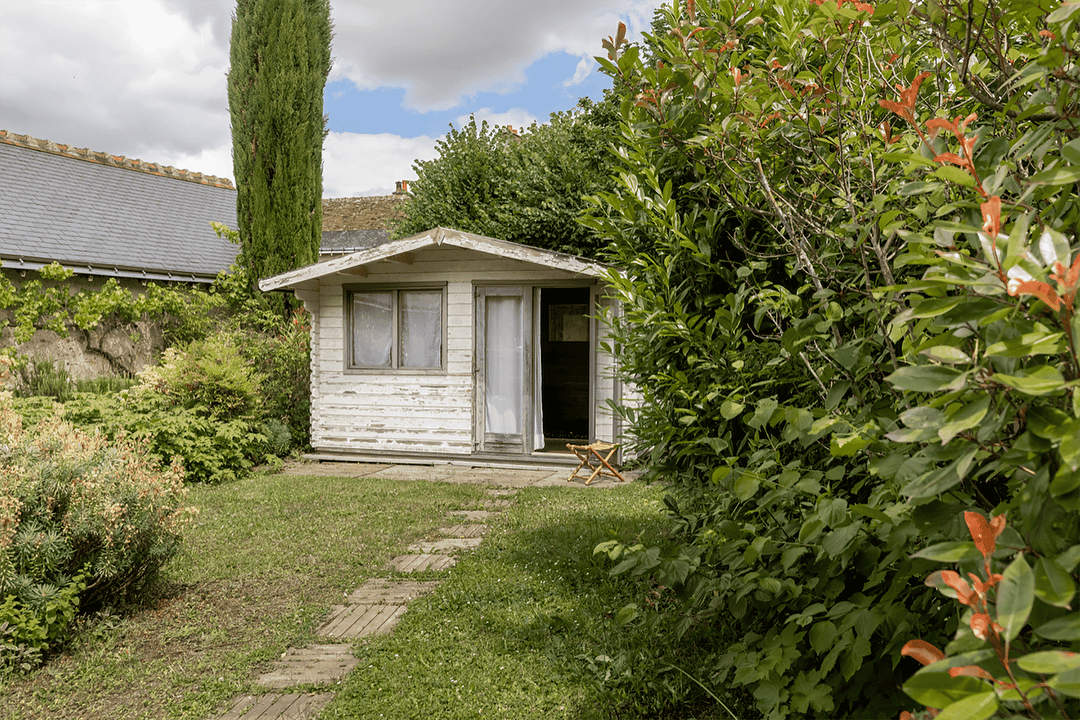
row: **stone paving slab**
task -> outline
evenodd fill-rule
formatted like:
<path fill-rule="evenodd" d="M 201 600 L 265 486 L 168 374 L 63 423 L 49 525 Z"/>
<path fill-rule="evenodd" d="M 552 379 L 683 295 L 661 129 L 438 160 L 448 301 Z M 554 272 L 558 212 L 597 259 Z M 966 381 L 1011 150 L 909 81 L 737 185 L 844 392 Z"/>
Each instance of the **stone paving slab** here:
<path fill-rule="evenodd" d="M 281 689 L 303 684 L 319 684 L 335 682 L 343 677 L 358 664 L 358 660 L 354 657 L 350 646 L 345 644 L 319 645 L 308 648 L 287 650 L 285 657 L 275 663 L 276 668 L 259 677 L 256 682 L 260 685 L 274 689 Z"/>
<path fill-rule="evenodd" d="M 518 489 L 498 488 L 496 489 L 488 489 L 486 492 L 490 495 L 496 497 L 509 497 L 515 495 Z"/>
<path fill-rule="evenodd" d="M 346 597 L 346 602 L 352 604 L 402 604 L 428 593 L 441 583 L 438 581 L 410 581 L 394 580 L 383 578 L 371 578 Z"/>
<path fill-rule="evenodd" d="M 475 521 L 485 520 L 497 515 L 499 513 L 486 510 L 457 510 L 448 512 L 449 515 L 460 516 L 462 520 Z"/>
<path fill-rule="evenodd" d="M 440 570 L 447 569 L 456 564 L 456 560 L 449 555 L 425 553 L 398 556 L 391 560 L 390 565 L 391 569 L 401 572 L 408 573 L 426 570 Z"/>
<path fill-rule="evenodd" d="M 478 537 L 472 538 L 448 538 L 432 541 L 422 541 L 409 546 L 408 551 L 418 553 L 438 553 L 447 551 L 464 550 L 470 550 L 476 548 L 482 542 L 482 538 Z"/>
<path fill-rule="evenodd" d="M 333 696 L 329 693 L 317 694 L 303 694 L 295 693 L 282 695 L 278 694 L 270 694 L 258 696 L 245 696 L 236 700 L 228 712 L 217 719 L 219 720 L 309 720 L 315 718 L 321 709 L 327 705 Z"/>
<path fill-rule="evenodd" d="M 439 528 L 439 532 L 451 538 L 474 538 L 481 537 L 487 532 L 487 526 L 483 524 L 458 524 Z"/>
<path fill-rule="evenodd" d="M 492 500 L 486 500 L 481 503 L 485 506 L 484 507 L 497 510 L 501 508 L 509 507 L 513 505 L 513 501 L 508 499 L 494 499 Z"/>
<path fill-rule="evenodd" d="M 333 606 L 331 617 L 315 633 L 320 636 L 343 639 L 348 639 L 389 634 L 398 623 L 407 608 L 404 604 L 397 605 L 385 604 L 361 604 L 359 605 Z"/>

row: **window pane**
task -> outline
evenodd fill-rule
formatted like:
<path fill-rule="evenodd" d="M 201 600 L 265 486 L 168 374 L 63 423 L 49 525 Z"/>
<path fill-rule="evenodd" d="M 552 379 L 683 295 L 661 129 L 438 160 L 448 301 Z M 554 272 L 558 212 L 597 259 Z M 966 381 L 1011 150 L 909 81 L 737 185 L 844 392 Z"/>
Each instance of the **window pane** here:
<path fill-rule="evenodd" d="M 392 294 L 388 292 L 377 292 L 361 293 L 352 293 L 352 365 L 360 367 L 389 367 L 391 363 L 392 331 Z"/>
<path fill-rule="evenodd" d="M 401 367 L 438 368 L 442 366 L 442 301 L 443 293 L 439 291 L 403 291 L 399 293 L 400 311 L 400 323 L 399 334 Z"/>

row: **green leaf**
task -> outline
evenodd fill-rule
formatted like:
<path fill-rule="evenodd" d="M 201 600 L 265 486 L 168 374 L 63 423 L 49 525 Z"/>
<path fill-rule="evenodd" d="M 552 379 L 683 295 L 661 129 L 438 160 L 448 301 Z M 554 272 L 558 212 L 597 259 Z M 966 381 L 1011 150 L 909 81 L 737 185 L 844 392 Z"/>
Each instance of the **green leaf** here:
<path fill-rule="evenodd" d="M 1062 374 L 1054 366 L 1044 365 L 1032 371 L 1011 375 L 996 373 L 991 377 L 995 382 L 1013 388 L 1029 395 L 1039 396 L 1049 394 L 1064 389 L 1066 381 Z"/>
<path fill-rule="evenodd" d="M 831 532 L 825 537 L 821 544 L 823 549 L 830 554 L 835 556 L 841 554 L 858 533 L 861 527 L 861 520 Z"/>
<path fill-rule="evenodd" d="M 961 296 L 954 296 L 950 297 L 924 300 L 916 306 L 904 312 L 903 315 L 906 319 L 919 319 L 931 317 L 935 317 L 955 307 L 965 299 Z"/>
<path fill-rule="evenodd" d="M 967 172 L 958 167 L 950 165 L 943 165 L 936 170 L 932 175 L 941 179 L 963 185 L 967 187 L 975 187 L 975 181 L 973 177 Z"/>
<path fill-rule="evenodd" d="M 1056 408 L 1038 405 L 1029 407 L 1027 415 L 1028 430 L 1040 437 L 1053 441 L 1057 441 L 1075 434 L 1078 428 L 1074 427 L 1072 420 L 1067 414 Z"/>
<path fill-rule="evenodd" d="M 720 411 L 722 416 L 725 420 L 730 420 L 742 413 L 745 408 L 745 404 L 726 400 L 721 405 Z"/>
<path fill-rule="evenodd" d="M 937 716 L 937 720 L 986 720 L 995 714 L 999 706 L 999 701 L 995 691 L 991 689 L 982 693 L 970 696 L 946 706 Z"/>
<path fill-rule="evenodd" d="M 1031 176 L 1026 181 L 1031 184 L 1038 184 L 1054 186 L 1059 185 L 1063 185 L 1080 181 L 1080 167 L 1058 166 Z"/>
<path fill-rule="evenodd" d="M 1017 663 L 1024 671 L 1043 674 L 1053 674 L 1072 669 L 1080 669 L 1080 653 L 1076 653 L 1062 650 L 1047 650 L 1028 654 L 1017 658 Z"/>
<path fill-rule="evenodd" d="M 918 672 L 903 685 L 904 692 L 916 701 L 929 707 L 944 708 L 963 699 L 984 694 L 987 687 L 985 683 L 975 678 L 966 676 L 951 677 L 947 672 Z"/>
<path fill-rule="evenodd" d="M 1062 349 L 1062 339 L 1065 333 L 1051 333 L 1039 332 L 1026 334 L 1013 338 L 993 343 L 986 348 L 986 355 L 1005 357 L 1024 357 L 1041 354 L 1059 354 Z"/>
<path fill-rule="evenodd" d="M 822 654 L 831 649 L 833 643 L 837 636 L 837 628 L 835 624 L 828 620 L 816 623 L 810 630 L 809 637 L 811 646 L 817 653 Z"/>
<path fill-rule="evenodd" d="M 1035 592 L 1035 582 L 1034 575 L 1024 555 L 1020 554 L 1005 570 L 997 591 L 997 622 L 1004 627 L 1002 634 L 1005 639 L 1010 641 L 1016 638 L 1028 619 L 1034 602 Z"/>
<path fill-rule="evenodd" d="M 936 366 L 910 366 L 899 369 L 885 378 L 890 384 L 902 390 L 917 392 L 957 391 L 963 389 L 966 383 L 967 374 L 951 368 Z"/>
<path fill-rule="evenodd" d="M 986 393 L 980 400 L 965 406 L 947 419 L 946 423 L 939 428 L 937 433 L 942 443 L 946 444 L 961 432 L 977 426 L 988 412 L 992 396 Z"/>
<path fill-rule="evenodd" d="M 982 556 L 972 541 L 951 541 L 934 544 L 913 554 L 911 558 L 921 558 L 941 562 L 953 563 L 966 559 L 976 559 Z"/>
<path fill-rule="evenodd" d="M 1050 558 L 1041 557 L 1036 560 L 1034 572 L 1035 582 L 1035 593 L 1038 598 L 1047 604 L 1068 609 L 1071 607 L 1071 601 L 1076 591 L 1076 586 L 1069 573 Z"/>
<path fill-rule="evenodd" d="M 760 485 L 758 477 L 750 473 L 743 472 L 736 480 L 733 487 L 733 492 L 740 501 L 744 501 L 755 495 Z"/>
<path fill-rule="evenodd" d="M 1041 637 L 1051 640 L 1074 642 L 1080 641 L 1080 614 L 1072 613 L 1063 617 L 1055 619 L 1034 628 L 1034 632 Z"/>
<path fill-rule="evenodd" d="M 935 408 L 927 406 L 921 406 L 906 411 L 901 414 L 899 418 L 908 428 L 919 428 L 932 429 L 936 431 L 945 421 L 945 416 L 943 412 Z"/>
<path fill-rule="evenodd" d="M 941 363 L 950 364 L 967 363 L 971 361 L 971 357 L 963 351 L 955 347 L 944 345 L 936 345 L 920 351 L 920 354 L 924 355 L 932 361 Z"/>
<path fill-rule="evenodd" d="M 1048 685 L 1063 694 L 1072 697 L 1080 697 L 1080 668 L 1073 668 L 1059 673 L 1046 681 Z"/>
<path fill-rule="evenodd" d="M 930 470 L 904 486 L 901 493 L 912 499 L 916 499 L 940 494 L 959 483 L 962 479 L 952 465 Z"/>

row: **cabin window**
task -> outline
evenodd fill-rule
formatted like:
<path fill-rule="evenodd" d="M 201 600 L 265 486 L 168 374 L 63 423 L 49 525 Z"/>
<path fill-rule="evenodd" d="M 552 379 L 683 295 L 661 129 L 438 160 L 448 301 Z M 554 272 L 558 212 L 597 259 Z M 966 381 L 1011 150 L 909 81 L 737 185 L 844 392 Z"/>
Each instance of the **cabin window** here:
<path fill-rule="evenodd" d="M 443 288 L 371 289 L 353 289 L 347 293 L 347 322 L 349 337 L 347 364 L 349 368 L 362 370 L 401 369 L 420 371 L 442 370 L 444 366 L 445 308 L 445 293 Z"/>

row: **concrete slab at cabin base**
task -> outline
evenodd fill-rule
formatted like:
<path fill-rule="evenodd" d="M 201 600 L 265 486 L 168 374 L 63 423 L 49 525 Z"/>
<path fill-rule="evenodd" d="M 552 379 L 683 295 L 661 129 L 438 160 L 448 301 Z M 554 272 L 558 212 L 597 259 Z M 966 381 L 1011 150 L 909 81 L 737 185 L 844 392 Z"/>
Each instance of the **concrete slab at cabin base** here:
<path fill-rule="evenodd" d="M 440 584 L 440 581 L 428 581 L 424 582 L 391 580 L 382 578 L 372 578 L 366 582 L 346 597 L 346 602 L 352 604 L 402 604 L 428 593 Z"/>
<path fill-rule="evenodd" d="M 446 538 L 434 541 L 424 541 L 408 546 L 409 552 L 426 553 L 435 553 L 458 550 L 470 550 L 476 548 L 481 542 L 483 538 L 477 537 L 472 538 Z"/>
<path fill-rule="evenodd" d="M 439 528 L 439 532 L 451 538 L 475 538 L 480 537 L 486 533 L 486 525 L 480 524 L 458 524 L 452 526 Z"/>
<path fill-rule="evenodd" d="M 448 569 L 457 563 L 453 557 L 447 555 L 423 553 L 398 556 L 393 559 L 390 564 L 391 569 L 401 572 L 408 573 L 426 570 L 439 570 Z"/>
<path fill-rule="evenodd" d="M 333 606 L 331 616 L 326 623 L 315 632 L 318 636 L 348 639 L 389 634 L 398 623 L 407 608 L 404 604 L 396 605 L 384 604 L 372 605 L 365 604 L 359 605 Z"/>
<path fill-rule="evenodd" d="M 286 695 L 274 694 L 242 697 L 236 701 L 227 713 L 219 717 L 218 720 L 312 720 L 331 699 L 333 694 L 303 694 L 295 693 Z"/>
<path fill-rule="evenodd" d="M 275 669 L 259 677 L 256 682 L 265 687 L 280 689 L 303 684 L 316 684 L 331 683 L 341 679 L 358 664 L 358 660 L 354 657 L 350 645 L 317 645 L 310 648 L 298 649 L 289 649 L 283 659 L 275 663 Z"/>

